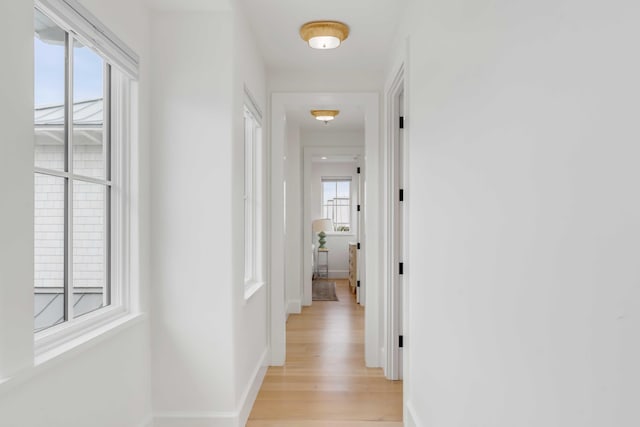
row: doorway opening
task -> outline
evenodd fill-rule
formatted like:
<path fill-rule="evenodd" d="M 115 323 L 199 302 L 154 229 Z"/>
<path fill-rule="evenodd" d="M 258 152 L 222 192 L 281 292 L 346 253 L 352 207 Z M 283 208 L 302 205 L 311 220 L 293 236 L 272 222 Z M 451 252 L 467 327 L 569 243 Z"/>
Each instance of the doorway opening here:
<path fill-rule="evenodd" d="M 328 277 L 349 276 L 348 243 L 360 244 L 357 256 L 356 290 L 359 303 L 365 307 L 365 363 L 367 367 L 381 367 L 382 319 L 380 279 L 380 239 L 375 238 L 368 242 L 365 236 L 380 236 L 379 123 L 379 97 L 377 93 L 335 94 L 275 93 L 272 97 L 270 188 L 270 340 L 271 364 L 277 366 L 284 364 L 286 356 L 286 320 L 289 313 L 300 313 L 302 306 L 313 304 L 311 294 L 314 265 L 314 245 L 317 239 L 312 230 L 312 220 L 330 217 L 341 229 L 333 228 L 328 239 L 339 243 L 335 249 L 329 248 L 329 266 L 326 272 Z M 350 116 L 358 116 L 358 128 L 346 129 L 314 122 L 309 111 L 317 109 L 338 108 L 344 124 Z M 334 197 L 325 199 L 323 208 L 323 182 L 330 188 L 332 182 L 349 182 L 350 199 L 348 208 L 337 209 L 330 204 L 347 203 L 337 189 Z M 317 170 L 324 163 L 333 165 L 333 171 L 317 172 L 313 180 L 314 164 Z M 315 130 L 308 126 L 321 126 Z M 339 252 L 338 258 L 330 256 Z"/>
<path fill-rule="evenodd" d="M 358 281 L 362 282 L 364 261 L 363 253 L 365 246 L 362 230 L 364 226 L 361 198 L 363 177 L 361 162 L 363 154 L 364 135 L 361 130 L 339 133 L 343 138 L 350 138 L 354 143 L 360 141 L 361 145 L 334 147 L 308 146 L 304 148 L 304 187 L 302 219 L 303 227 L 303 269 L 305 273 L 302 282 L 303 306 L 312 305 L 313 278 L 320 279 L 350 279 L 350 289 L 354 296 L 354 303 L 360 303 L 363 295 L 362 287 L 358 287 Z M 324 225 L 322 242 L 319 241 L 319 225 Z M 338 133 L 327 133 L 324 138 L 332 139 L 337 137 Z"/>

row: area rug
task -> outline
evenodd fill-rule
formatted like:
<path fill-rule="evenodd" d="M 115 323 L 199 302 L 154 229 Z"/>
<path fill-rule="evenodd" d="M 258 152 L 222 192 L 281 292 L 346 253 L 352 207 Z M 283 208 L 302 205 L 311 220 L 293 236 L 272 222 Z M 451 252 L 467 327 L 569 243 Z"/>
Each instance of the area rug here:
<path fill-rule="evenodd" d="M 312 282 L 312 301 L 338 301 L 336 293 L 336 282 L 318 281 L 317 280 Z"/>

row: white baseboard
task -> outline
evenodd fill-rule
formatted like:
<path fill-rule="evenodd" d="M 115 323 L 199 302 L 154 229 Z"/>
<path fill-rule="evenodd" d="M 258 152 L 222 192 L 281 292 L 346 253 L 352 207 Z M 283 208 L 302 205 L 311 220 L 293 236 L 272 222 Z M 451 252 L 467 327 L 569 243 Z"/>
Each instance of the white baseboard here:
<path fill-rule="evenodd" d="M 139 424 L 139 427 L 154 427 L 153 418 L 153 416 L 149 415 L 143 422 Z"/>
<path fill-rule="evenodd" d="M 349 271 L 347 270 L 330 270 L 328 273 L 329 278 L 340 279 L 348 279 L 349 275 Z"/>
<path fill-rule="evenodd" d="M 387 364 L 387 358 L 386 349 L 384 346 L 380 348 L 379 364 L 383 369 L 383 371 L 386 378 L 387 376 L 388 367 Z"/>
<path fill-rule="evenodd" d="M 247 421 L 267 370 L 266 362 L 267 364 L 268 349 L 265 349 L 254 371 L 250 382 L 241 397 L 238 409 L 234 412 L 176 412 L 155 414 L 153 418 L 153 423 L 142 426 L 145 427 L 244 427 Z"/>
<path fill-rule="evenodd" d="M 419 423 L 416 415 L 415 410 L 411 402 L 407 402 L 405 407 L 404 422 L 404 427 L 424 427 L 424 424 Z"/>
<path fill-rule="evenodd" d="M 300 300 L 289 300 L 287 303 L 287 315 L 290 314 L 300 314 L 302 305 Z"/>
<path fill-rule="evenodd" d="M 174 412 L 170 413 L 155 414 L 154 418 L 153 427 L 237 427 L 238 418 L 236 413 L 229 413 L 219 412 L 185 413 Z"/>
<path fill-rule="evenodd" d="M 244 427 L 248 419 L 268 368 L 267 364 L 268 348 L 266 348 L 259 360 L 258 364 L 254 370 L 250 382 L 242 395 L 238 412 L 238 427 Z"/>

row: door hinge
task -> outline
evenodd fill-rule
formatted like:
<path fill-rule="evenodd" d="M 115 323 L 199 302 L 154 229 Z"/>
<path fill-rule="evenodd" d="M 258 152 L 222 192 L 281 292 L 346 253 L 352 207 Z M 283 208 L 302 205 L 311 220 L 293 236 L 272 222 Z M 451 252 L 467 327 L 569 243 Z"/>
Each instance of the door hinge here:
<path fill-rule="evenodd" d="M 361 247 L 361 245 L 359 241 L 357 244 L 357 249 L 360 249 Z"/>
<path fill-rule="evenodd" d="M 360 212 L 361 210 L 361 205 L 357 205 L 357 211 Z"/>
<path fill-rule="evenodd" d="M 402 116 L 400 116 L 399 121 L 399 127 L 400 129 L 404 129 L 404 117 Z"/>
<path fill-rule="evenodd" d="M 399 335 L 399 348 L 403 348 L 403 335 Z"/>
<path fill-rule="evenodd" d="M 404 191 L 405 190 L 401 189 L 399 191 L 399 201 L 402 202 L 404 201 Z"/>
<path fill-rule="evenodd" d="M 360 285 L 360 280 L 358 280 L 357 282 L 357 286 L 359 289 Z"/>
<path fill-rule="evenodd" d="M 399 274 L 402 275 L 403 275 L 403 266 L 404 268 L 403 262 L 400 262 L 399 265 Z"/>
<path fill-rule="evenodd" d="M 357 167 L 357 174 L 360 174 L 361 172 L 361 168 L 359 167 Z"/>

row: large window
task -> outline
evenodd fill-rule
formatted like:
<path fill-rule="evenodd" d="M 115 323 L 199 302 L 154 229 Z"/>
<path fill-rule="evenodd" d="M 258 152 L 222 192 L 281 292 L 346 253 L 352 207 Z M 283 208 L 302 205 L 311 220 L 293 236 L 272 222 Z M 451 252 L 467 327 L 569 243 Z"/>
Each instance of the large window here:
<path fill-rule="evenodd" d="M 252 102 L 247 102 L 244 109 L 244 235 L 245 297 L 249 296 L 264 282 L 264 181 L 264 152 L 262 144 L 262 128 L 260 122 L 260 115 Z"/>
<path fill-rule="evenodd" d="M 331 218 L 334 225 L 334 231 L 341 232 L 351 232 L 351 178 L 322 178 L 322 207 L 324 218 Z"/>
<path fill-rule="evenodd" d="M 125 145 L 128 133 L 129 79 L 102 54 L 88 46 L 87 40 L 75 31 L 72 23 L 48 9 L 38 7 L 35 11 L 34 31 L 34 159 L 35 163 L 34 212 L 34 328 L 37 333 L 67 322 L 77 324 L 83 317 L 112 308 L 123 309 L 125 304 L 124 270 L 126 215 Z"/>

